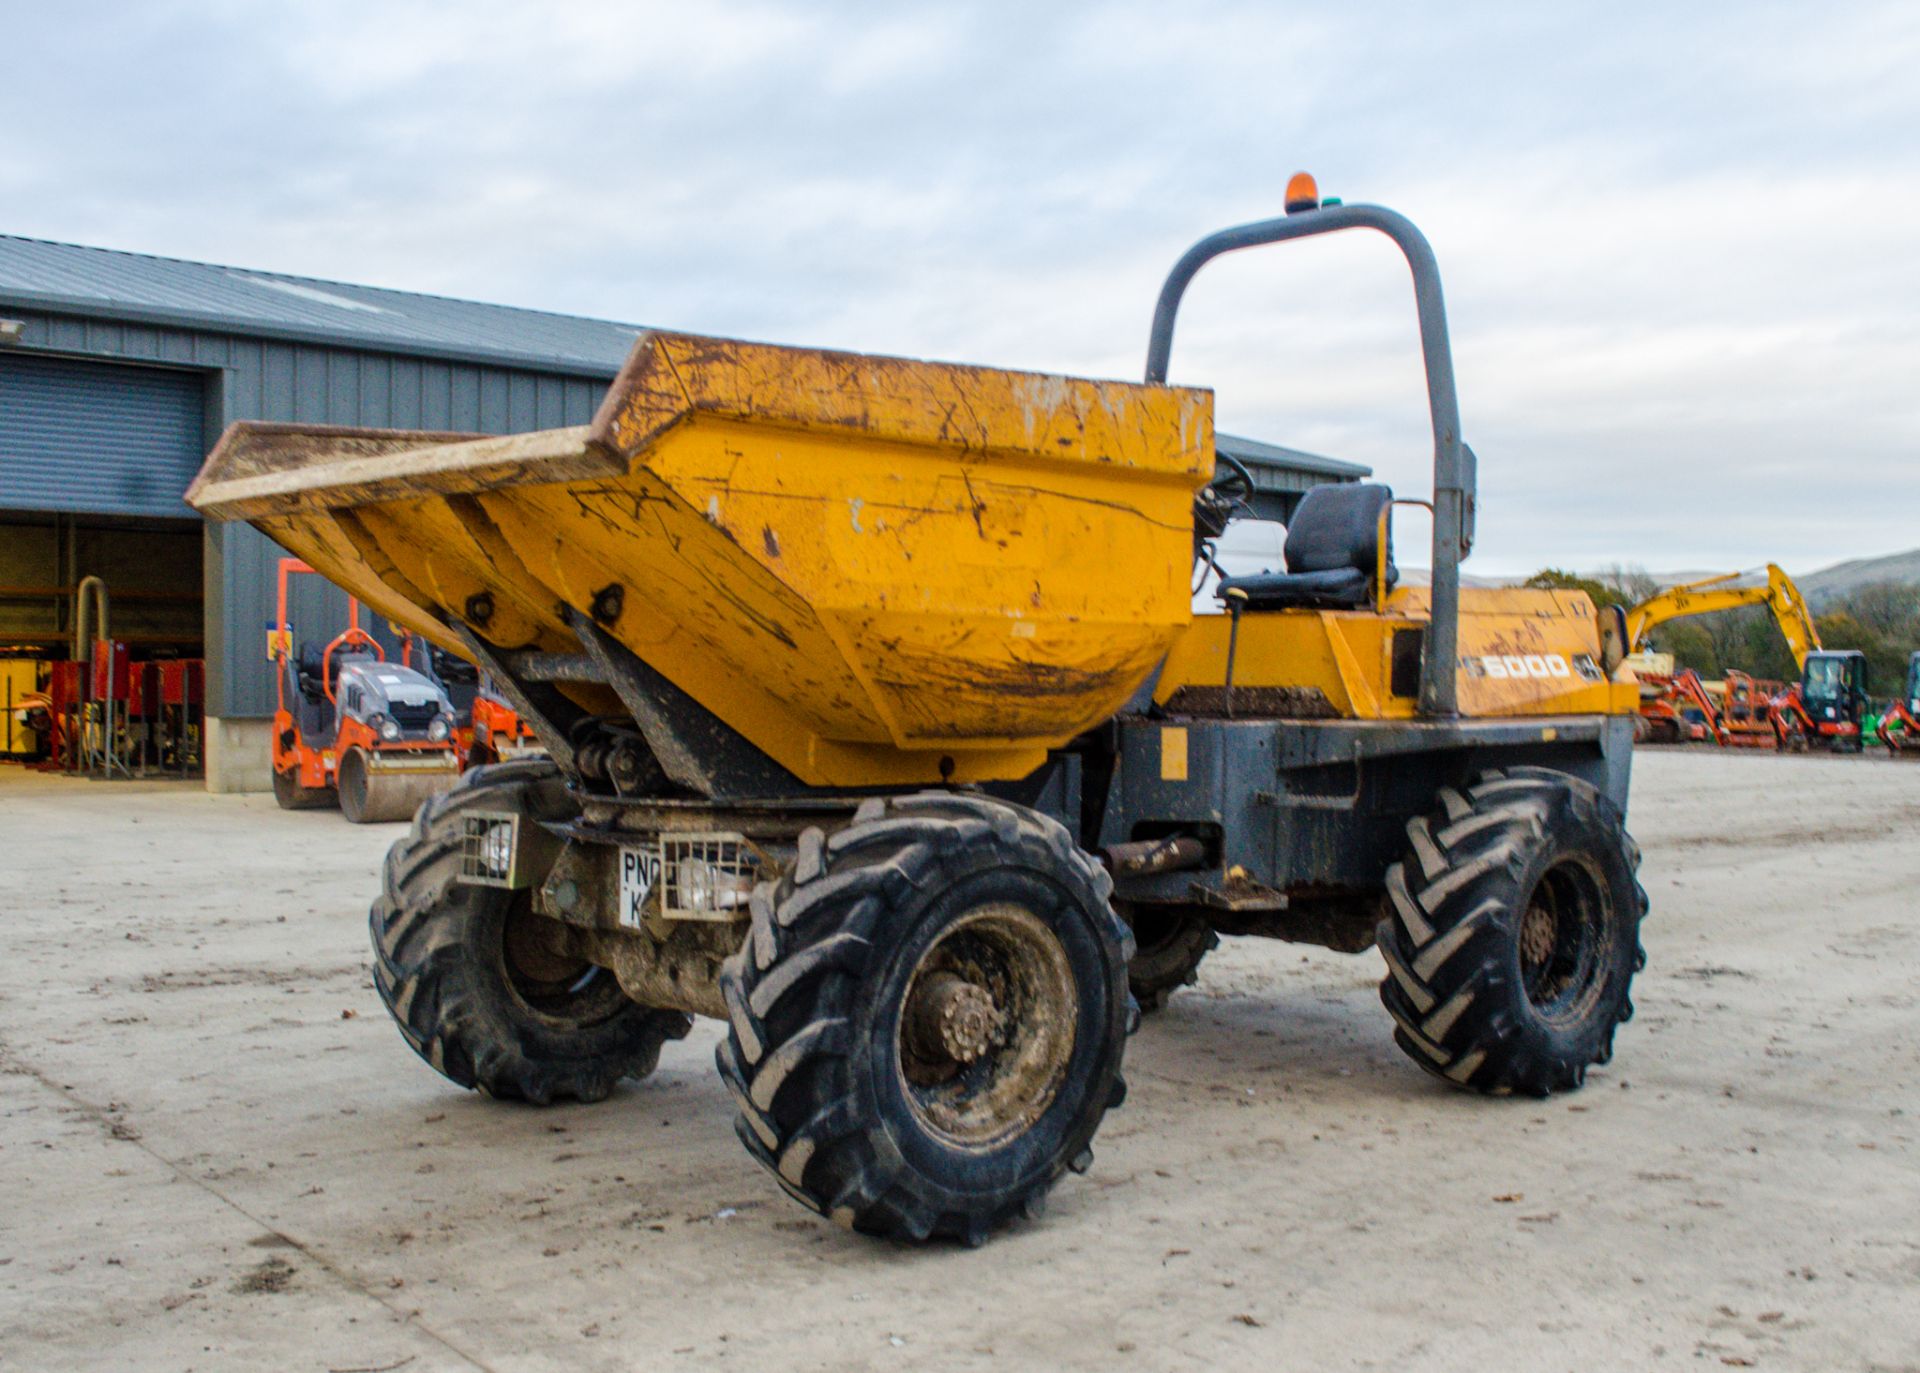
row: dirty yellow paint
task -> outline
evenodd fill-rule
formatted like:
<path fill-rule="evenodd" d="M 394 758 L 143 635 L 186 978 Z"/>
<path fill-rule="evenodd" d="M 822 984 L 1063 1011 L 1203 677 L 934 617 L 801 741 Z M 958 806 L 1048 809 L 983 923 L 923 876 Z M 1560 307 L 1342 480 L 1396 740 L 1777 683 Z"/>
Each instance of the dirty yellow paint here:
<path fill-rule="evenodd" d="M 578 653 L 564 611 L 587 611 L 610 586 L 623 592 L 612 636 L 803 781 L 816 786 L 899 786 L 1025 778 L 1056 748 L 1115 713 L 1159 666 L 1155 700 L 1164 705 L 1183 687 L 1224 685 L 1228 621 L 1190 614 L 1191 497 L 1213 472 L 1210 393 L 653 333 L 642 336 L 591 425 L 504 438 L 254 425 L 231 427 L 188 494 L 211 519 L 247 519 L 389 619 L 457 648 L 447 620 L 467 621 L 499 648 Z M 1457 664 L 1461 713 L 1480 718 L 1635 712 L 1637 685 L 1603 676 L 1596 614 L 1578 592 L 1464 589 Z M 1425 588 L 1399 588 L 1377 610 L 1246 612 L 1237 649 L 1236 687 L 1316 687 L 1342 719 L 1411 720 L 1418 701 L 1392 684 L 1395 635 L 1424 628 L 1430 608 Z M 1162 779 L 1188 779 L 1186 730 L 1162 732 Z M 620 710 L 607 686 L 566 681 L 557 687 L 593 714 Z"/>
<path fill-rule="evenodd" d="M 658 334 L 644 335 L 591 426 L 512 438 L 405 445 L 403 435 L 235 427 L 216 450 L 191 495 L 214 518 L 248 518 L 384 615 L 451 645 L 441 615 L 470 621 L 469 604 L 491 602 L 483 636 L 501 647 L 577 653 L 561 609 L 586 609 L 609 584 L 625 593 L 613 637 L 798 776 L 817 786 L 1015 779 L 1124 704 L 1190 623 L 1191 496 L 1213 471 L 1209 393 Z M 578 700 L 595 689 L 562 684 Z"/>
<path fill-rule="evenodd" d="M 1186 782 L 1189 774 L 1188 747 L 1188 731 L 1185 727 L 1166 726 L 1160 730 L 1161 754 L 1161 781 Z"/>
<path fill-rule="evenodd" d="M 1608 681 L 1599 665 L 1599 627 L 1589 600 L 1579 592 L 1499 588 L 1462 588 L 1457 671 L 1460 714 L 1474 718 L 1595 713 L 1626 714 L 1638 711 L 1638 687 L 1631 681 Z M 1335 714 L 1343 718 L 1397 720 L 1417 717 L 1417 698 L 1390 694 L 1393 637 L 1396 631 L 1419 631 L 1430 617 L 1427 588 L 1402 588 L 1390 594 L 1382 610 L 1311 610 L 1249 611 L 1242 616 L 1235 666 L 1235 687 L 1312 687 L 1323 693 Z M 1184 686 L 1223 686 L 1230 621 L 1224 616 L 1201 616 L 1176 643 L 1155 687 L 1155 702 L 1164 705 Z"/>

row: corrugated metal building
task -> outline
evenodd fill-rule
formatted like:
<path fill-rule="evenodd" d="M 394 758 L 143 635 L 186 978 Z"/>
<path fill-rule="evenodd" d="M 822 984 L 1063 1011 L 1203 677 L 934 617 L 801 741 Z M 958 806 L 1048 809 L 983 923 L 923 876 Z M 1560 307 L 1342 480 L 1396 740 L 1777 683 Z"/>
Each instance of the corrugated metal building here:
<path fill-rule="evenodd" d="M 0 641 L 56 642 L 70 631 L 70 589 L 80 576 L 99 571 L 114 586 L 116 636 L 181 652 L 202 648 L 208 661 L 209 785 L 217 790 L 265 788 L 272 684 L 264 662 L 264 630 L 272 614 L 277 547 L 248 527 L 202 526 L 180 499 L 208 448 L 231 420 L 252 419 L 500 433 L 585 423 L 632 345 L 637 327 L 539 312 L 0 235 Z M 190 582 L 197 543 L 200 587 Z"/>

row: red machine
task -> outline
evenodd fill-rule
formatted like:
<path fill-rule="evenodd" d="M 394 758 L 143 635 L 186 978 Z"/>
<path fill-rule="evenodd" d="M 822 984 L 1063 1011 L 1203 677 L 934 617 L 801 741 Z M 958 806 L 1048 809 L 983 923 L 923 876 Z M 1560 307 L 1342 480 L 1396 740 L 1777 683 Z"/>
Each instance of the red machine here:
<path fill-rule="evenodd" d="M 483 683 L 472 704 L 468 725 L 459 732 L 464 769 L 545 752 L 537 743 L 531 726 L 525 723 L 512 707 L 491 695 Z"/>
<path fill-rule="evenodd" d="M 1724 673 L 1716 740 L 1725 747 L 1777 747 L 1777 734 L 1773 722 L 1773 702 L 1777 694 L 1785 690 L 1785 684 L 1760 680 L 1742 671 L 1730 669 Z"/>
<path fill-rule="evenodd" d="M 154 741 L 158 764 L 163 770 L 185 775 L 197 774 L 204 768 L 204 659 L 183 659 L 157 663 L 157 698 L 154 705 Z"/>
<path fill-rule="evenodd" d="M 384 647 L 359 624 L 359 601 L 349 600 L 349 627 L 329 641 L 305 640 L 296 651 L 286 608 L 290 576 L 319 574 L 298 558 L 280 560 L 276 625 L 269 633 L 268 657 L 276 666 L 277 705 L 272 734 L 274 794 L 282 809 L 299 809 L 338 803 L 349 822 L 408 819 L 423 800 L 450 787 L 459 774 L 454 710 L 445 690 L 435 680 L 404 664 L 387 662 Z"/>
<path fill-rule="evenodd" d="M 1718 739 L 1716 723 L 1720 713 L 1697 673 L 1689 667 L 1669 677 L 1646 673 L 1640 674 L 1644 689 L 1641 710 L 1640 738 L 1646 743 L 1675 743 Z M 1690 714 L 1699 716 L 1698 722 L 1690 718 Z"/>
<path fill-rule="evenodd" d="M 1771 719 L 1781 751 L 1804 751 L 1815 745 L 1837 753 L 1862 751 L 1864 743 L 1862 727 L 1868 704 L 1868 669 L 1865 654 L 1858 650 L 1824 650 L 1807 655 L 1800 680 L 1772 701 Z"/>
<path fill-rule="evenodd" d="M 1717 697 L 1695 670 L 1687 668 L 1670 677 L 1642 674 L 1640 680 L 1654 691 L 1642 698 L 1642 741 L 1649 742 L 1709 741 L 1723 747 L 1774 747 L 1777 741 L 1773 713 L 1774 692 L 1783 684 L 1761 681 L 1742 671 L 1728 669 Z"/>

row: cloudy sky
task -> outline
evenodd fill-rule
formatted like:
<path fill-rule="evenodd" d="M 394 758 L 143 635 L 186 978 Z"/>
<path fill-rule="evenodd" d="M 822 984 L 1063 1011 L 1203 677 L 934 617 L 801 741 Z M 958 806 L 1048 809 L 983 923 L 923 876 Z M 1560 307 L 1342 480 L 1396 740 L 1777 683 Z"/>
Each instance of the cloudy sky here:
<path fill-rule="evenodd" d="M 1278 213 L 1286 175 L 1310 167 L 1328 193 L 1395 206 L 1427 229 L 1446 278 L 1467 436 L 1481 456 L 1482 542 L 1468 570 L 1491 575 L 1557 565 L 1732 569 L 1776 559 L 1795 569 L 1920 546 L 1920 5 L 1898 4 L 1050 4 L 439 3 L 168 0 L 71 6 L 0 0 L 9 54 L 0 99 L 0 231 L 733 335 L 1119 377 L 1137 377 L 1158 279 L 1188 242 L 1214 227 Z M 1220 427 L 1370 464 L 1404 494 L 1425 494 L 1430 450 L 1406 274 L 1383 239 L 1347 237 L 1218 262 L 1189 295 L 1174 355 L 1174 379 L 1215 388 Z"/>

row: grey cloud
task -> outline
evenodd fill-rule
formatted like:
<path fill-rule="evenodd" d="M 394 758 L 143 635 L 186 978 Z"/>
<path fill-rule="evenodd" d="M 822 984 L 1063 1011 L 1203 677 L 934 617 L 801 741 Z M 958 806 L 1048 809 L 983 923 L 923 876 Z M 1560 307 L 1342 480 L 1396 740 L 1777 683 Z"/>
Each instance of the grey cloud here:
<path fill-rule="evenodd" d="M 1447 270 L 1469 434 L 1483 460 L 1485 508 L 1479 572 L 1605 561 L 1732 567 L 1777 558 L 1797 567 L 1920 543 L 1895 499 L 1916 444 L 1913 324 L 1920 272 L 1904 239 L 1919 206 L 1920 26 L 1911 6 L 1254 4 L 901 6 L 352 3 L 268 6 L 177 2 L 94 7 L 13 6 L 0 186 L 8 231 L 724 333 L 1114 375 L 1136 373 L 1157 277 L 1188 240 L 1222 223 L 1274 213 L 1286 173 L 1309 164 L 1331 191 L 1393 203 L 1426 224 Z M 1380 245 L 1342 244 L 1210 268 L 1181 324 L 1177 377 L 1216 386 L 1224 424 L 1372 464 L 1405 490 L 1423 487 L 1426 446 L 1404 273 Z"/>

